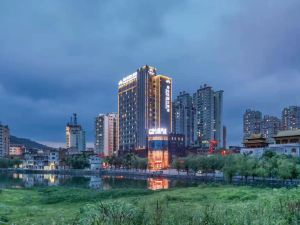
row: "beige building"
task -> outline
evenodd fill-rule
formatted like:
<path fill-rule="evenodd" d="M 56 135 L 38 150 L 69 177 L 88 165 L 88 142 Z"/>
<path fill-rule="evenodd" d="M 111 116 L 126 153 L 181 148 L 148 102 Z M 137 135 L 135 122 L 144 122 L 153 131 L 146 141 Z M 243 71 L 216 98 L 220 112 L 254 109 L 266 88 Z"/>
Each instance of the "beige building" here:
<path fill-rule="evenodd" d="M 109 113 L 107 114 L 99 114 L 95 121 L 95 149 L 96 153 L 102 154 L 105 156 L 110 156 L 118 152 L 118 133 L 117 122 L 118 116 L 117 118 L 117 113 Z"/>

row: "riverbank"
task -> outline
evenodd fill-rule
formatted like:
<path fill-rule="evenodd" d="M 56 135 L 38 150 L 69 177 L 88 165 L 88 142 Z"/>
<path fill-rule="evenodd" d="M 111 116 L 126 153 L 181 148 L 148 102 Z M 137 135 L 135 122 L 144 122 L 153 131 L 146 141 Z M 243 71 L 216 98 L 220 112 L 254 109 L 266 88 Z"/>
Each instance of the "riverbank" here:
<path fill-rule="evenodd" d="M 170 180 L 179 180 L 202 183 L 209 183 L 228 184 L 228 182 L 223 175 L 217 175 L 213 173 L 205 173 L 196 175 L 193 173 L 188 174 L 184 172 L 179 173 L 175 170 L 165 170 L 160 173 L 153 171 L 146 170 L 124 169 L 110 169 L 92 170 L 70 169 L 48 170 L 25 169 L 15 168 L 0 168 L 0 173 L 6 173 L 29 174 L 52 174 L 61 175 L 84 176 L 120 176 L 125 177 L 131 179 L 138 179 L 145 180 L 149 178 L 164 178 Z M 295 187 L 300 185 L 300 179 L 284 180 L 276 178 L 271 178 L 253 177 L 245 179 L 245 177 L 239 176 L 234 176 L 231 181 L 231 184 L 238 185 L 262 186 L 275 187 L 277 188 L 282 187 Z"/>
<path fill-rule="evenodd" d="M 300 188 L 287 189 L 283 188 L 279 189 L 229 186 L 225 185 L 201 185 L 197 187 L 185 188 L 178 188 L 160 191 L 154 191 L 138 189 L 123 189 L 98 192 L 94 190 L 78 188 L 55 187 L 22 189 L 5 189 L 0 192 L 0 221 L 4 224 L 40 225 L 47 224 L 82 224 L 89 225 L 93 221 L 102 220 L 108 222 L 99 224 L 118 224 L 117 218 L 122 215 L 122 224 L 137 224 L 141 225 L 156 224 L 164 225 L 189 224 L 212 224 L 216 225 L 221 224 L 267 224 L 298 224 L 300 220 L 299 210 L 300 200 Z M 104 209 L 106 214 L 102 215 Z M 110 219 L 112 223 L 108 223 Z"/>

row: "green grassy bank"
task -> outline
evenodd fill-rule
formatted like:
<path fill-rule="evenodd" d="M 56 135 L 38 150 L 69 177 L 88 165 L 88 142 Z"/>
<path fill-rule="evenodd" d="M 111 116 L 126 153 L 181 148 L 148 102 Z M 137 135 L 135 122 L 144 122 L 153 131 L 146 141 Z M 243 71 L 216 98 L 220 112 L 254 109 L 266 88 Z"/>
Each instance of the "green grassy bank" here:
<path fill-rule="evenodd" d="M 132 189 L 128 190 L 116 190 L 101 192 L 93 190 L 77 188 L 53 187 L 29 189 L 5 189 L 0 192 L 0 221 L 4 224 L 106 224 L 112 225 L 117 224 L 141 224 L 165 225 L 188 224 L 192 225 L 201 224 L 230 224 L 234 225 L 243 224 L 300 224 L 300 188 L 288 189 L 278 189 L 245 187 L 202 185 L 198 187 L 172 189 L 163 191 L 156 191 Z"/>

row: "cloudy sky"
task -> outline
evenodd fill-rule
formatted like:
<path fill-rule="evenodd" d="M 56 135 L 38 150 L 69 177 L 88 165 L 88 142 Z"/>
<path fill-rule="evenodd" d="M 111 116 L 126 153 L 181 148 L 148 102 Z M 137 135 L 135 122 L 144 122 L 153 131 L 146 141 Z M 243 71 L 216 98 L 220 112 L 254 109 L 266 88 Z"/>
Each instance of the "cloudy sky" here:
<path fill-rule="evenodd" d="M 93 142 L 93 120 L 97 114 L 117 110 L 117 84 L 118 80 L 145 64 L 156 66 L 158 72 L 173 77 L 175 94 L 182 90 L 192 93 L 202 84 L 207 83 L 217 90 L 224 89 L 224 122 L 228 129 L 228 144 L 240 144 L 242 135 L 242 113 L 247 108 L 259 109 L 264 113 L 280 116 L 283 106 L 300 104 L 300 0 L 232 0 L 228 1 L 206 0 L 75 0 L 0 0 L 0 121 L 10 126 L 12 134 L 48 143 L 63 143 L 65 139 L 65 125 L 72 113 L 77 111 L 80 121 L 86 130 L 88 142 Z"/>

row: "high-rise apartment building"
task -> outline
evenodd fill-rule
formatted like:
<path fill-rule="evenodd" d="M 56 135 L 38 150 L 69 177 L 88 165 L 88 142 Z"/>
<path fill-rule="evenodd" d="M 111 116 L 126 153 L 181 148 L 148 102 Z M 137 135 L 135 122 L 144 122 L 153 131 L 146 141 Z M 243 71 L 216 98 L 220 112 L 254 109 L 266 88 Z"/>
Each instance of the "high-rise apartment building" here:
<path fill-rule="evenodd" d="M 252 109 L 247 109 L 244 114 L 243 117 L 243 127 L 244 139 L 248 138 L 253 134 L 260 134 L 261 132 L 261 128 L 262 114 L 260 111 L 250 110 Z"/>
<path fill-rule="evenodd" d="M 265 115 L 264 116 L 261 123 L 261 132 L 264 138 L 265 137 L 269 143 L 274 143 L 274 139 L 273 138 L 278 132 L 281 128 L 281 120 L 275 116 Z"/>
<path fill-rule="evenodd" d="M 211 140 L 217 140 L 218 144 L 218 148 L 222 146 L 223 128 L 222 122 L 223 106 L 223 91 L 219 91 L 215 92 L 210 86 L 205 85 L 201 86 L 193 96 L 193 101 L 194 107 L 196 111 L 195 120 L 195 125 L 194 138 L 195 142 L 202 146 L 207 146 Z"/>
<path fill-rule="evenodd" d="M 95 122 L 95 152 L 101 154 L 105 156 L 110 156 L 116 153 L 117 153 L 118 147 L 118 141 L 117 134 L 118 136 L 117 123 L 117 113 L 110 113 L 106 114 L 100 114 L 96 117 Z"/>
<path fill-rule="evenodd" d="M 0 123 L 0 158 L 2 158 L 8 155 L 9 155 L 10 141 L 10 134 L 8 126 L 5 126 Z"/>
<path fill-rule="evenodd" d="M 166 128 L 170 133 L 172 126 L 171 120 L 172 110 L 172 79 L 166 76 L 156 74 L 156 68 L 147 65 L 140 68 L 135 72 L 119 81 L 118 92 L 118 110 L 119 144 L 119 149 L 121 154 L 125 152 L 141 149 L 146 149 L 147 145 L 147 135 L 149 129 L 161 127 Z"/>
<path fill-rule="evenodd" d="M 66 147 L 72 149 L 80 151 L 85 151 L 86 149 L 85 131 L 83 129 L 81 126 L 82 125 L 77 124 L 77 115 L 74 113 L 69 123 L 67 123 L 66 130 Z"/>
<path fill-rule="evenodd" d="M 214 139 L 218 141 L 218 147 L 224 147 L 223 138 L 224 138 L 223 133 L 223 94 L 224 92 L 225 91 L 222 90 L 214 92 Z"/>
<path fill-rule="evenodd" d="M 296 129 L 300 129 L 300 107 L 298 106 L 290 106 L 285 108 L 284 108 L 282 112 L 282 130 L 289 130 Z"/>
<path fill-rule="evenodd" d="M 172 132 L 176 134 L 183 134 L 185 137 L 185 146 L 189 146 L 193 145 L 194 141 L 194 120 L 195 110 L 193 106 L 193 103 L 192 98 L 189 93 L 184 92 L 180 92 L 180 93 L 177 97 L 173 103 L 173 112 L 172 121 L 173 119 L 172 126 Z"/>
<path fill-rule="evenodd" d="M 225 150 L 227 147 L 227 130 L 226 126 L 223 126 L 223 146 L 222 146 Z"/>

